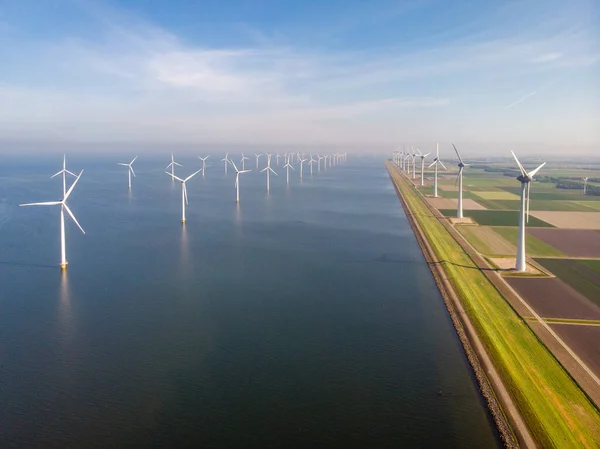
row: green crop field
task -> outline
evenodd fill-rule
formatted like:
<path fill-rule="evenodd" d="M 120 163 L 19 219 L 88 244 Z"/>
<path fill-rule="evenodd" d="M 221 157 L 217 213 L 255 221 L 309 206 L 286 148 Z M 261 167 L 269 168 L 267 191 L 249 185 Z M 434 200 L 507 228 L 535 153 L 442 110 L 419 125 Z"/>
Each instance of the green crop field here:
<path fill-rule="evenodd" d="M 600 201 L 577 201 L 577 204 L 579 204 L 587 207 L 594 210 L 595 211 L 600 211 Z M 598 197 L 599 199 L 600 197 L 600 196 Z"/>
<path fill-rule="evenodd" d="M 471 218 L 479 224 L 485 226 L 518 226 L 519 215 L 519 211 L 487 210 L 463 210 L 463 216 Z M 530 215 L 528 226 L 533 227 L 555 227 L 548 223 L 531 216 Z M 456 209 L 440 209 L 440 212 L 447 217 L 456 217 Z"/>
<path fill-rule="evenodd" d="M 437 218 L 433 216 L 423 201 L 421 196 L 392 166 L 387 165 L 394 180 L 439 259 L 447 262 L 443 266 L 448 278 L 461 298 L 465 310 L 472 321 L 526 422 L 532 435 L 540 447 L 595 447 L 600 439 L 600 413 L 522 319 L 516 313 L 448 232 Z"/>
<path fill-rule="evenodd" d="M 581 293 L 593 302 L 600 306 L 600 260 L 588 260 L 588 261 L 569 259 L 551 259 L 541 258 L 535 260 L 559 278 Z"/>
<path fill-rule="evenodd" d="M 526 250 L 527 254 L 533 257 L 556 257 L 565 256 L 560 251 L 531 235 L 527 233 L 526 238 Z M 492 227 L 493 230 L 507 241 L 516 247 L 518 242 L 518 227 Z"/>
<path fill-rule="evenodd" d="M 520 199 L 519 195 L 510 192 L 502 191 L 480 191 L 476 192 L 476 196 L 488 200 L 518 200 Z"/>
<path fill-rule="evenodd" d="M 539 211 L 570 211 L 593 212 L 598 210 L 575 201 L 553 200 L 535 200 L 531 199 L 530 204 L 530 210 Z M 516 200 L 497 200 L 481 199 L 477 201 L 487 209 L 498 210 L 519 210 L 520 206 L 520 201 Z"/>

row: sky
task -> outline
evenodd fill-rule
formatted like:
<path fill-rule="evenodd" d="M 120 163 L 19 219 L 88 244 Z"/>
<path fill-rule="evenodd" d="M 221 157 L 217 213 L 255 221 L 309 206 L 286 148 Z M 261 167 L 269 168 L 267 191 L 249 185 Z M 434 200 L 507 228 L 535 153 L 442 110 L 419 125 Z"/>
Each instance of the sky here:
<path fill-rule="evenodd" d="M 34 142 L 38 145 L 121 143 L 143 144 L 337 146 L 370 149 L 390 148 L 412 143 L 457 142 L 489 151 L 565 152 L 577 148 L 579 152 L 600 153 L 600 2 L 596 0 L 449 1 L 443 0 L 370 1 L 208 0 L 0 0 L 0 143 Z"/>

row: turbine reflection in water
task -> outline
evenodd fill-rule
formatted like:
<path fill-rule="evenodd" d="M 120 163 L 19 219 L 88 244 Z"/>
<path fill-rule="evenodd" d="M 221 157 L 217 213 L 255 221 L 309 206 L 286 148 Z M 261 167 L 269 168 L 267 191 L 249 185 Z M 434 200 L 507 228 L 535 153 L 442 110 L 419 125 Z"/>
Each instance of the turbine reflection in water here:
<path fill-rule="evenodd" d="M 59 318 L 59 326 L 63 342 L 70 342 L 74 328 L 74 322 L 72 308 L 70 287 L 68 281 L 68 275 L 67 270 L 61 270 L 61 275 L 59 289 L 59 302 L 58 306 Z"/>

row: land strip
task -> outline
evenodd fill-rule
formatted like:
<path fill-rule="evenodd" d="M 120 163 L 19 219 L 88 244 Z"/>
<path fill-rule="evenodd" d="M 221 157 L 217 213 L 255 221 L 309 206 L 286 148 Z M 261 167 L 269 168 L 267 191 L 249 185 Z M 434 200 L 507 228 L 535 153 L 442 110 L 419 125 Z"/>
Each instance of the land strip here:
<path fill-rule="evenodd" d="M 418 191 L 405 180 L 404 176 L 388 164 L 388 168 L 410 219 L 420 227 L 424 238 L 432 247 L 434 259 L 431 263 L 441 265 L 448 281 L 455 292 L 459 294 L 467 317 L 471 319 L 485 347 L 494 361 L 502 379 L 522 414 L 534 439 L 542 446 L 595 446 L 600 440 L 600 414 L 590 401 L 515 312 L 501 296 L 512 296 L 510 303 L 518 311 L 530 309 L 486 262 L 438 212 L 426 203 Z M 540 318 L 539 326 L 542 340 L 550 339 L 554 346 L 558 345 L 557 356 L 562 363 L 570 362 L 574 366 L 569 371 L 579 377 L 589 376 L 581 382 L 592 388 L 594 383 L 584 365 L 566 345 L 558 343 L 556 335 Z M 532 309 L 529 314 L 537 315 Z"/>

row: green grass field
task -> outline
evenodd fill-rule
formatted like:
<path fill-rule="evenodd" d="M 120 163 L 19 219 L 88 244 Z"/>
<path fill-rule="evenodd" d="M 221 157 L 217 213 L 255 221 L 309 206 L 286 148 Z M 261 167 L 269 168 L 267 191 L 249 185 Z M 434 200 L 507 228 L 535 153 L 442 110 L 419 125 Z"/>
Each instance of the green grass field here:
<path fill-rule="evenodd" d="M 518 226 L 519 215 L 518 211 L 488 210 L 463 210 L 463 216 L 471 218 L 479 224 L 485 226 Z M 528 226 L 533 227 L 555 227 L 548 223 L 531 216 L 530 215 Z M 441 209 L 440 211 L 444 216 L 451 217 L 456 217 L 456 209 Z"/>
<path fill-rule="evenodd" d="M 560 251 L 531 235 L 527 233 L 526 238 L 526 252 L 528 256 L 535 257 L 560 257 L 565 255 Z M 492 227 L 493 230 L 507 241 L 516 247 L 518 242 L 518 227 Z"/>
<path fill-rule="evenodd" d="M 600 439 L 600 413 L 556 360 L 540 342 L 529 327 L 525 324 L 443 226 L 429 211 L 418 192 L 405 181 L 403 177 L 388 165 L 396 184 L 400 190 L 439 259 L 445 261 L 444 270 L 461 298 L 466 311 L 476 328 L 512 396 L 515 400 L 533 436 L 540 447 L 596 447 Z"/>
<path fill-rule="evenodd" d="M 585 261 L 570 259 L 545 259 L 540 258 L 535 260 L 555 275 L 585 296 L 590 300 L 600 306 L 600 261 L 596 260 Z"/>
<path fill-rule="evenodd" d="M 600 211 L 600 201 L 577 201 L 577 204 L 583 205 L 595 211 Z"/>
<path fill-rule="evenodd" d="M 519 201 L 520 198 L 519 195 L 510 192 L 502 191 L 480 191 L 476 192 L 476 196 L 487 200 L 514 200 Z"/>
<path fill-rule="evenodd" d="M 531 199 L 530 204 L 530 210 L 539 211 L 569 211 L 592 212 L 598 211 L 598 210 L 575 201 L 555 200 L 535 200 Z M 478 199 L 477 201 L 482 205 L 488 209 L 495 210 L 519 210 L 520 206 L 520 200 L 502 200 Z"/>

